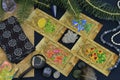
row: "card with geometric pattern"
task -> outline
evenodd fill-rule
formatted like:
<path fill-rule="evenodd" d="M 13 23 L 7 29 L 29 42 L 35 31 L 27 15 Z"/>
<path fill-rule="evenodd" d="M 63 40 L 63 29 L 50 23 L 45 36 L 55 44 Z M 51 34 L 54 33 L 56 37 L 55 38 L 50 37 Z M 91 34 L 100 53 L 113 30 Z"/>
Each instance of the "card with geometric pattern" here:
<path fill-rule="evenodd" d="M 9 61 L 13 63 L 17 63 L 24 59 L 24 58 L 34 50 L 34 46 L 33 45 L 29 40 L 23 31 L 18 21 L 17 22 L 17 18 L 16 18 L 12 16 L 12 17 L 9 18 L 1 22 L 0 23 L 0 45 L 1 47 L 5 52 Z"/>

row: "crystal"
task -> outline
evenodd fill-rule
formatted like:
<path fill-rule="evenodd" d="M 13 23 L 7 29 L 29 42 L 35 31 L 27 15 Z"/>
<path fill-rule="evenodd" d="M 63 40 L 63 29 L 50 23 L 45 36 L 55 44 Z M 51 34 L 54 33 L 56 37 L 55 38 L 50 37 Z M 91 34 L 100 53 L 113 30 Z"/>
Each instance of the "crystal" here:
<path fill-rule="evenodd" d="M 52 11 L 55 18 L 57 15 L 57 6 L 56 5 L 52 5 L 51 9 L 52 7 Z"/>
<path fill-rule="evenodd" d="M 71 31 L 71 30 L 67 30 L 69 31 L 64 35 L 62 39 L 63 43 L 75 43 L 75 42 L 78 38 L 77 34 Z"/>
<path fill-rule="evenodd" d="M 11 12 L 15 10 L 16 6 L 16 4 L 14 0 L 2 0 L 2 6 L 3 10 L 7 12 Z"/>

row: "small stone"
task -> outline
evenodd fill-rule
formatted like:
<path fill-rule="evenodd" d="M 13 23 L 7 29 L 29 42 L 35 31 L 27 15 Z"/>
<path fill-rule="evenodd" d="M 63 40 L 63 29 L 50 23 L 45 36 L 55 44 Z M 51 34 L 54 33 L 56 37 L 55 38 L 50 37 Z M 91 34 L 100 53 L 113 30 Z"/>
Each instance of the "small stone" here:
<path fill-rule="evenodd" d="M 56 79 L 58 79 L 60 76 L 60 72 L 56 71 L 53 73 L 53 77 Z"/>
<path fill-rule="evenodd" d="M 50 77 L 52 73 L 52 69 L 49 67 L 45 67 L 43 71 L 43 76 L 46 77 Z"/>
<path fill-rule="evenodd" d="M 80 71 L 82 70 L 74 70 L 72 75 L 74 75 L 72 76 L 76 79 L 80 79 L 80 76 L 82 72 Z"/>
<path fill-rule="evenodd" d="M 86 67 L 86 64 L 84 62 L 80 61 L 78 64 L 78 68 L 81 68 L 79 69 Z"/>
<path fill-rule="evenodd" d="M 34 56 L 32 59 L 32 66 L 34 66 L 34 68 L 39 69 L 43 68 L 44 67 L 46 62 L 44 58 L 45 57 L 40 56 L 42 55 L 36 55 L 38 56 Z"/>

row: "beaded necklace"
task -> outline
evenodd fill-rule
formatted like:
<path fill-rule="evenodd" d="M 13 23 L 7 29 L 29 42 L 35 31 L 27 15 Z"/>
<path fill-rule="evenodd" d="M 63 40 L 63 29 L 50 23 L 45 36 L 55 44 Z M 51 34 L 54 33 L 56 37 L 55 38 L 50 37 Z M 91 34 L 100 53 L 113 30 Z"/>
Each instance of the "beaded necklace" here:
<path fill-rule="evenodd" d="M 118 60 L 117 61 L 114 66 L 110 67 L 108 70 L 110 71 L 114 69 L 115 67 L 116 69 L 119 63 L 120 63 L 120 49 L 113 45 L 114 43 L 116 45 L 120 45 L 120 43 L 118 43 L 114 41 L 114 37 L 119 34 L 120 34 L 120 31 L 119 31 L 116 33 L 112 35 L 111 40 L 111 41 L 113 44 L 112 44 L 104 40 L 104 36 L 109 33 L 117 31 L 119 28 L 120 30 L 120 23 L 119 21 L 119 25 L 115 28 L 111 30 L 104 31 L 102 35 L 100 37 L 100 41 L 101 39 L 102 43 L 106 44 L 111 47 L 115 49 L 119 54 L 118 56 L 119 56 Z"/>

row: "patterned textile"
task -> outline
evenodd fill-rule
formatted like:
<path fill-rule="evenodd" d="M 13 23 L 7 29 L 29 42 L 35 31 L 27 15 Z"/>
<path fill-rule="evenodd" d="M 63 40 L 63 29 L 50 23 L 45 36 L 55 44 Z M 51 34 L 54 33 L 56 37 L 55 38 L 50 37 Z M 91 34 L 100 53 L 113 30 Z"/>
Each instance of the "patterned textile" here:
<path fill-rule="evenodd" d="M 2 22 L 0 22 L 0 45 L 5 52 L 9 60 L 10 61 L 14 63 L 17 63 L 24 59 L 24 58 L 34 50 L 34 46 L 32 44 L 28 39 L 24 33 L 19 23 L 16 18 L 12 16 L 13 17 L 8 18 L 8 19 Z"/>

